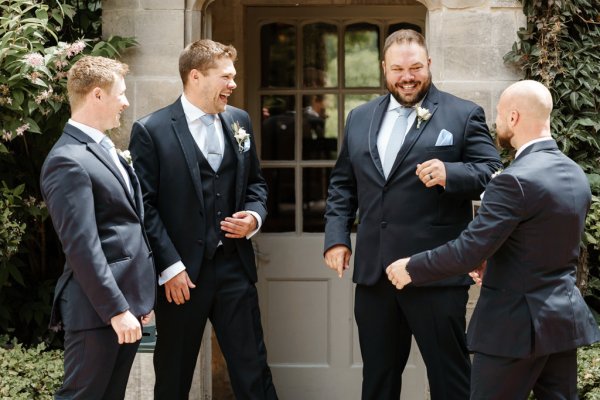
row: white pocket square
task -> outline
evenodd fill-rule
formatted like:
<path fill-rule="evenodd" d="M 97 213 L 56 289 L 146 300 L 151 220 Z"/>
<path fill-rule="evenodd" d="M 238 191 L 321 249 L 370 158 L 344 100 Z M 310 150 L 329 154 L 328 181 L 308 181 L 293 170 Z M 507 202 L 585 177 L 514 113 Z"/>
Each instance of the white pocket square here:
<path fill-rule="evenodd" d="M 453 137 L 452 133 L 444 129 L 442 129 L 439 133 L 438 137 L 436 141 L 435 146 L 448 146 L 453 145 Z"/>

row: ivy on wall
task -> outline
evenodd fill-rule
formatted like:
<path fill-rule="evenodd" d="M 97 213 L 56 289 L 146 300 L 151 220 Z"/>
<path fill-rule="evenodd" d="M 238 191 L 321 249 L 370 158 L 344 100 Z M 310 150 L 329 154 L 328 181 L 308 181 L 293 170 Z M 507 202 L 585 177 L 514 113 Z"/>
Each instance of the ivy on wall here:
<path fill-rule="evenodd" d="M 578 163 L 587 174 L 593 194 L 592 205 L 587 219 L 578 274 L 578 283 L 590 306 L 596 313 L 600 313 L 600 74 L 600 3 L 596 0 L 523 0 L 523 11 L 527 19 L 527 25 L 518 31 L 519 40 L 505 57 L 505 61 L 521 66 L 526 78 L 539 81 L 550 89 L 554 102 L 551 126 L 553 135 L 563 152 Z"/>

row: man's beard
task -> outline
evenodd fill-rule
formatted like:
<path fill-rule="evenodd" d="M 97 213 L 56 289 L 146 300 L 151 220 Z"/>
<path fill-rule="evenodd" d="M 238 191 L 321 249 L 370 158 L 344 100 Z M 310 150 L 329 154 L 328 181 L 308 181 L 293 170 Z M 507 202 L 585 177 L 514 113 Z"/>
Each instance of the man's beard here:
<path fill-rule="evenodd" d="M 512 135 L 501 135 L 499 131 L 497 131 L 496 134 L 496 141 L 498 145 L 499 146 L 504 149 L 508 150 L 512 150 L 513 148 L 512 144 L 510 142 Z"/>
<path fill-rule="evenodd" d="M 427 80 L 423 82 L 423 84 L 421 88 L 415 95 L 410 97 L 404 96 L 398 91 L 394 84 L 389 83 L 386 79 L 386 86 L 388 90 L 392 95 L 398 102 L 400 104 L 405 107 L 412 107 L 418 103 L 424 98 L 428 91 L 431 85 L 431 80 L 432 76 L 430 70 L 429 72 Z"/>

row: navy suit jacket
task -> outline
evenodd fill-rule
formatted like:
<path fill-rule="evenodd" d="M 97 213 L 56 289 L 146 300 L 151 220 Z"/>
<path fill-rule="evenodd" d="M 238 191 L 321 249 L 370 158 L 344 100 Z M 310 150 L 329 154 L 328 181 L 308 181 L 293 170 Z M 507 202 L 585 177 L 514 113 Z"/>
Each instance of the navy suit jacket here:
<path fill-rule="evenodd" d="M 388 264 L 396 260 L 439 245 L 457 237 L 472 218 L 471 199 L 478 199 L 491 175 L 502 166 L 487 127 L 483 109 L 476 104 L 437 90 L 433 84 L 421 105 L 433 115 L 417 127 L 417 119 L 410 130 L 386 181 L 377 147 L 377 135 L 389 103 L 390 95 L 382 96 L 352 110 L 347 118 L 344 141 L 336 164 L 331 175 L 326 211 L 325 250 L 339 243 L 351 248 L 350 235 L 358 210 L 359 217 L 353 279 L 356 283 L 370 285 L 377 283 Z M 444 162 L 447 175 L 445 190 L 439 186 L 426 188 L 415 173 L 418 164 L 435 158 Z M 434 146 L 442 128 L 453 134 L 453 145 Z M 444 281 L 440 285 L 466 285 L 472 282 L 468 278 L 458 277 Z"/>
<path fill-rule="evenodd" d="M 180 99 L 174 103 L 135 122 L 132 128 L 130 148 L 143 191 L 146 214 L 145 222 L 148 235 L 155 257 L 158 273 L 181 260 L 193 282 L 198 277 L 205 250 L 205 213 L 200 170 L 197 157 L 197 146 L 189 129 Z M 264 222 L 266 218 L 267 186 L 260 170 L 250 119 L 245 111 L 228 105 L 226 110 L 219 114 L 225 138 L 231 142 L 231 148 L 236 149 L 237 166 L 235 178 L 235 211 L 248 210 L 258 213 Z M 251 282 L 256 282 L 257 278 L 254 251 L 250 240 L 240 239 L 234 242 Z M 240 151 L 231 126 L 237 121 L 250 135 L 251 145 L 247 151 Z"/>
<path fill-rule="evenodd" d="M 41 171 L 41 187 L 43 196 L 66 258 L 64 272 L 57 282 L 50 324 L 51 328 L 57 328 L 62 324 L 66 330 L 92 329 L 109 325 L 112 317 L 128 309 L 137 318 L 150 313 L 155 301 L 155 276 L 152 255 L 143 226 L 143 207 L 140 187 L 133 169 L 121 158 L 122 163 L 129 175 L 133 189 L 132 196 L 118 168 L 105 150 L 85 133 L 67 123 L 62 135 L 47 156 Z"/>
<path fill-rule="evenodd" d="M 454 241 L 437 248 L 412 256 L 407 267 L 414 285 L 470 271 L 488 258 L 480 296 L 468 329 L 468 343 L 470 350 L 487 354 L 515 358 L 542 355 L 564 351 L 600 340 L 600 332 L 575 283 L 581 236 L 584 229 L 591 196 L 588 180 L 579 166 L 560 152 L 554 141 L 543 141 L 527 147 L 510 166 L 490 182 L 486 190 L 477 216 L 463 233 Z"/>

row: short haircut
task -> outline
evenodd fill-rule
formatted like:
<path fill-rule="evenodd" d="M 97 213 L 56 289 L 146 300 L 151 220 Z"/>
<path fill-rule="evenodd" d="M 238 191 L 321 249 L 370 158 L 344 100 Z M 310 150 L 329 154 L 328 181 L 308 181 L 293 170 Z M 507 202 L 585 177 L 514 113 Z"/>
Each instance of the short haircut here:
<path fill-rule="evenodd" d="M 411 29 L 401 29 L 394 32 L 387 37 L 384 44 L 383 53 L 383 59 L 387 51 L 392 45 L 397 44 L 409 44 L 414 43 L 424 48 L 428 56 L 428 52 L 424 36 L 417 32 Z"/>
<path fill-rule="evenodd" d="M 106 91 L 111 89 L 117 77 L 123 77 L 128 73 L 129 69 L 128 65 L 112 59 L 98 56 L 84 56 L 75 63 L 70 69 L 67 76 L 67 90 L 70 104 L 72 110 L 81 105 L 86 95 L 92 91 L 96 86 Z"/>
<path fill-rule="evenodd" d="M 203 74 L 209 69 L 215 67 L 217 60 L 221 58 L 229 58 L 233 61 L 237 60 L 237 50 L 231 45 L 226 45 L 207 39 L 202 39 L 188 45 L 181 53 L 179 59 L 179 72 L 184 86 L 187 82 L 188 76 L 191 70 L 195 69 L 199 71 Z"/>

